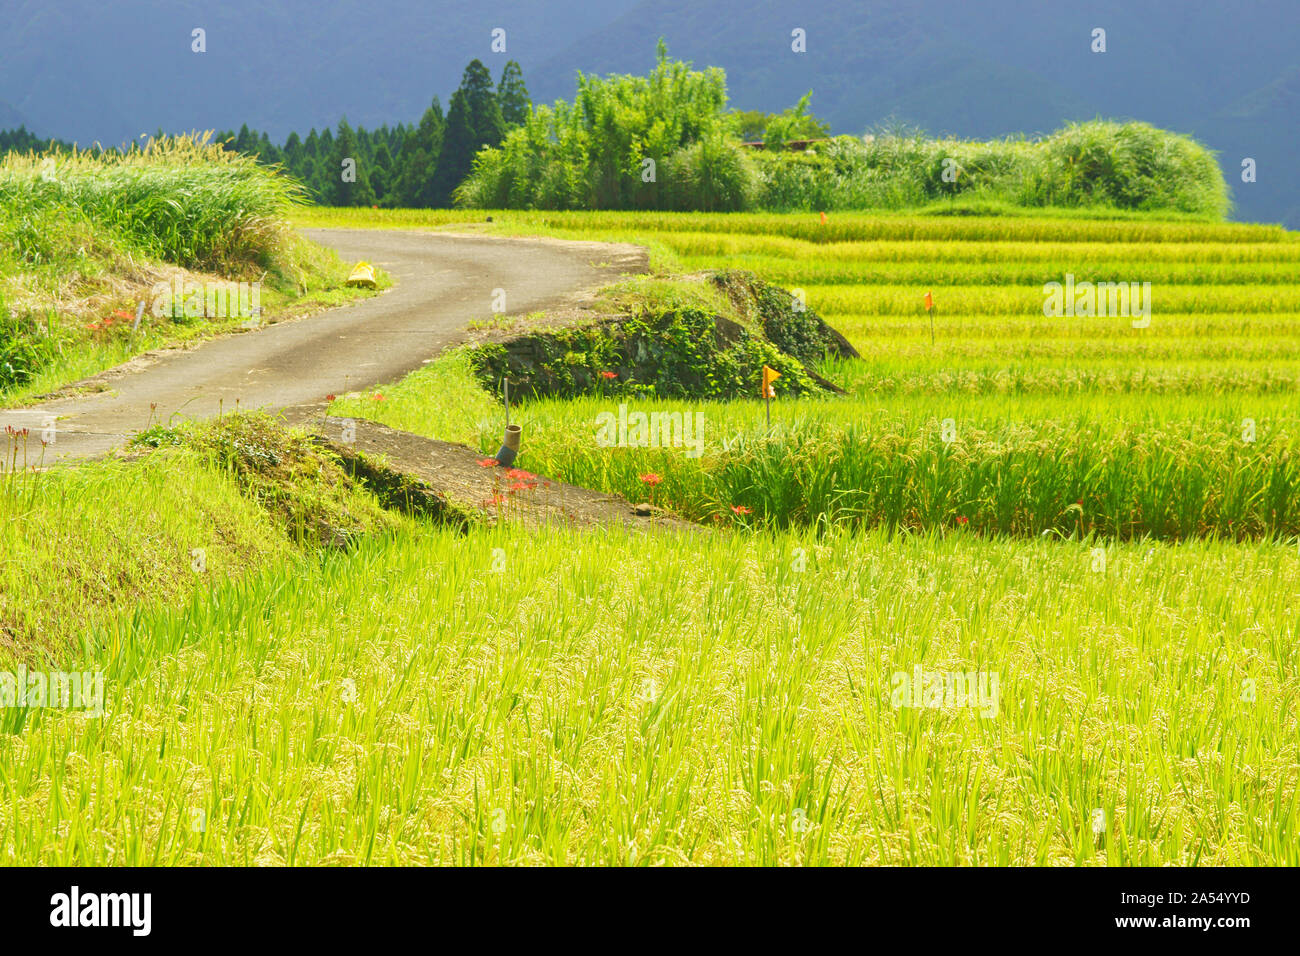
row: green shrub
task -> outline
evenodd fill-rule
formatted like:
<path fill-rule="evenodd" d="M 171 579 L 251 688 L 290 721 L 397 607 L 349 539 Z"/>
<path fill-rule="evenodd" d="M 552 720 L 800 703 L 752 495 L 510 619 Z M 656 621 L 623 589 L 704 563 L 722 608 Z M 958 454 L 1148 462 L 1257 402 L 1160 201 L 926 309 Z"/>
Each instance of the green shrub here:
<path fill-rule="evenodd" d="M 1190 138 L 1141 123 L 1095 122 L 1074 124 L 1043 141 L 1044 183 L 1033 204 L 1078 205 L 1102 204 L 1128 209 L 1169 209 L 1223 218 L 1229 207 L 1226 184 L 1212 153 Z"/>
<path fill-rule="evenodd" d="M 743 210 L 752 204 L 757 185 L 755 169 L 749 157 L 717 134 L 696 142 L 673 154 L 666 166 L 667 176 L 661 192 L 668 206 L 675 209 L 726 212 Z"/>
<path fill-rule="evenodd" d="M 669 59 L 661 41 L 656 66 L 648 77 L 612 76 L 604 78 L 579 75 L 576 100 L 533 109 L 524 125 L 511 131 L 499 148 L 479 151 L 470 175 L 455 192 L 457 205 L 486 208 L 591 209 L 743 209 L 750 201 L 754 186 L 752 166 L 729 136 L 724 73 L 719 69 L 691 70 L 689 64 Z"/>
<path fill-rule="evenodd" d="M 839 136 L 801 154 L 757 153 L 757 205 L 771 210 L 905 209 L 940 200 L 970 199 L 1026 207 L 1099 207 L 1126 210 L 1165 210 L 1221 220 L 1230 209 L 1226 184 L 1212 153 L 1191 138 L 1143 124 L 1099 121 L 1075 124 L 1041 140 L 1005 139 L 985 142 L 929 139 L 914 131 L 889 131 L 869 135 L 861 141 Z"/>

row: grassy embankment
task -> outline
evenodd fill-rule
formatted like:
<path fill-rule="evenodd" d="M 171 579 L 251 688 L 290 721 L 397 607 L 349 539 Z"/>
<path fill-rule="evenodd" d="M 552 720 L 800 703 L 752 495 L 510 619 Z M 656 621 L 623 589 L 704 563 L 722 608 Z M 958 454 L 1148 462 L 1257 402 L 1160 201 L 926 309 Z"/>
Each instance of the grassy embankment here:
<path fill-rule="evenodd" d="M 196 316 L 179 307 L 157 316 L 158 285 L 180 281 L 185 302 L 204 284 L 224 282 L 260 283 L 261 321 L 273 321 L 343 302 L 363 292 L 343 288 L 348 268 L 331 252 L 303 240 L 285 220 L 302 200 L 298 186 L 247 159 L 192 138 L 152 141 L 145 149 L 122 154 L 65 153 L 48 156 L 7 155 L 0 162 L 0 404 L 15 405 L 106 369 L 150 349 L 186 342 L 215 332 L 236 330 L 256 317 L 229 313 L 218 318 L 215 298 Z M 138 329 L 132 330 L 141 300 L 147 304 Z"/>

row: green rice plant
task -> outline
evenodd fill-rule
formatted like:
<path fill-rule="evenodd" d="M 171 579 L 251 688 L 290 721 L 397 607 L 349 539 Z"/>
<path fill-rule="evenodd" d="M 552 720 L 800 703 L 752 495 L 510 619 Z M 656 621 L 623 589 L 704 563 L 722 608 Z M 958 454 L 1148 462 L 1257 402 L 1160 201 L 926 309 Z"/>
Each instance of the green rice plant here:
<path fill-rule="evenodd" d="M 683 232 L 652 233 L 686 260 L 701 259 L 732 262 L 738 267 L 753 268 L 760 261 L 777 265 L 795 260 L 809 263 L 811 268 L 840 268 L 891 263 L 1028 264 L 1059 263 L 1062 269 L 1117 261 L 1127 264 L 1225 264 L 1234 265 L 1300 262 L 1300 241 L 1207 242 L 1199 241 L 1153 243 L 1142 245 L 1104 241 L 967 240 L 958 238 L 931 240 L 880 239 L 823 243 L 781 235 L 757 235 L 745 232 Z M 787 216 L 786 222 L 801 224 L 801 217 Z M 750 218 L 736 216 L 738 226 Z"/>
<path fill-rule="evenodd" d="M 1208 535 L 1242 538 L 1278 538 L 1299 534 L 1296 422 L 1290 402 L 1297 380 L 1265 368 L 1234 383 L 1229 372 L 1210 363 L 1203 370 L 1171 369 L 1160 375 L 1136 370 L 1128 381 L 1100 369 L 1089 377 L 1068 368 L 1053 376 L 1048 369 L 1000 370 L 982 383 L 971 374 L 856 383 L 854 397 L 777 403 L 777 426 L 766 427 L 761 402 L 697 402 L 591 396 L 529 402 L 516 409 L 512 419 L 525 428 L 524 466 L 559 479 L 640 500 L 647 496 L 641 475 L 660 474 L 656 500 L 693 519 L 735 521 L 736 507 L 749 509 L 755 520 L 778 527 L 837 524 L 918 531 L 955 526 L 996 535 L 1029 536 L 1052 532 L 1078 536 L 1184 538 Z M 460 402 L 439 399 L 471 388 L 467 358 L 439 360 L 386 391 L 383 406 L 355 400 L 335 406 L 338 414 L 366 414 L 388 424 L 447 440 L 466 441 L 488 454 L 496 448 L 502 418 L 481 404 L 464 414 Z M 701 415 L 705 428 L 703 453 L 687 455 L 685 446 L 607 446 L 598 440 L 599 416 L 616 413 L 621 400 L 633 411 Z M 1005 396 L 1044 396 L 1013 425 L 997 424 L 1010 410 Z M 1239 395 L 1215 409 L 1205 395 Z M 942 422 L 952 418 L 952 440 L 944 441 Z M 1129 396 L 1125 412 L 1109 394 Z M 1161 406 L 1151 405 L 1151 394 L 1165 396 Z M 447 409 L 431 420 L 429 409 Z"/>
<path fill-rule="evenodd" d="M 1086 542 L 991 541 L 964 533 L 897 538 L 869 535 L 635 536 L 554 530 L 542 539 L 504 526 L 469 534 L 423 529 L 364 542 L 357 550 L 216 585 L 173 607 L 124 614 L 97 627 L 79 666 L 103 668 L 105 713 L 94 720 L 56 709 L 28 709 L 19 734 L 0 736 L 0 859 L 12 864 L 151 865 L 575 864 L 1294 865 L 1300 862 L 1288 687 L 1298 662 L 1292 598 L 1300 578 L 1294 547 L 1201 542 L 1174 548 L 1143 542 L 1107 547 L 1104 566 Z M 984 674 L 990 694 L 930 701 L 899 692 L 900 679 L 954 672 Z"/>
<path fill-rule="evenodd" d="M 293 219 L 298 225 L 322 227 L 333 225 L 358 228 L 421 227 L 482 223 L 491 215 L 493 227 L 501 231 L 595 239 L 668 236 L 672 242 L 707 241 L 716 236 L 773 237 L 793 239 L 819 244 L 869 241 L 1113 243 L 1148 245 L 1155 243 L 1293 243 L 1296 235 L 1277 225 L 1208 222 L 1167 213 L 1008 209 L 1005 214 L 952 217 L 909 210 L 834 213 L 824 224 L 815 213 L 713 213 L 638 211 L 400 210 L 314 208 L 295 211 Z"/>
<path fill-rule="evenodd" d="M 990 355 L 982 366 L 963 353 L 963 369 L 953 370 L 951 357 L 917 356 L 908 359 L 901 356 L 891 361 L 840 363 L 845 372 L 842 383 L 865 401 L 880 395 L 925 395 L 940 396 L 986 394 L 1002 395 L 1038 393 L 1090 395 L 1102 402 L 1107 395 L 1118 393 L 1154 395 L 1244 393 L 1249 394 L 1294 393 L 1300 385 L 1300 362 L 1279 363 L 1277 356 L 1264 350 L 1257 360 L 1226 366 L 1215 357 L 1202 362 L 1138 361 L 1147 353 L 1126 355 L 1129 364 L 1117 366 L 1113 360 L 1066 357 L 1053 361 L 1036 349 L 1024 358 L 1013 357 L 1009 348 L 1003 348 L 1001 363 Z"/>
<path fill-rule="evenodd" d="M 1051 281 L 1062 282 L 1068 272 L 1079 281 L 1142 281 L 1161 286 L 1186 285 L 1294 287 L 1300 272 L 1300 260 L 1206 263 L 1186 260 L 1136 263 L 1122 256 L 1096 262 L 1066 258 L 1037 262 L 1006 260 L 998 262 L 955 260 L 950 254 L 940 261 L 877 262 L 870 254 L 859 259 L 824 256 L 819 259 L 790 259 L 774 256 L 744 256 L 740 261 L 744 267 L 780 285 L 799 287 L 848 284 L 877 285 L 968 286 L 974 284 L 990 286 L 1039 286 Z M 680 256 L 679 266 L 688 273 L 716 268 L 717 256 Z"/>
<path fill-rule="evenodd" d="M 1034 338 L 1041 341 L 1067 342 L 1082 350 L 1095 343 L 1129 343 L 1136 347 L 1148 342 L 1167 343 L 1171 341 L 1185 348 L 1218 348 L 1220 356 L 1232 355 L 1239 344 L 1254 341 L 1279 340 L 1294 334 L 1300 313 L 1163 313 L 1153 314 L 1151 327 L 1140 332 L 1122 320 L 1048 318 L 1038 314 L 940 315 L 935 324 L 936 342 L 943 343 L 937 352 L 930 340 L 926 316 L 909 310 L 897 315 L 865 315 L 818 311 L 852 341 L 859 342 L 875 337 L 890 340 L 892 348 L 928 348 L 930 356 L 960 359 L 965 349 L 1009 339 Z"/>
<path fill-rule="evenodd" d="M 1300 311 L 1300 283 L 1271 287 L 1265 292 L 1255 286 L 1153 284 L 1150 291 L 1152 324 L 1159 323 L 1161 312 L 1208 314 L 1237 313 L 1263 314 Z M 809 287 L 807 304 L 820 313 L 835 314 L 924 316 L 917 285 L 880 284 L 868 285 L 825 284 Z M 1046 297 L 1041 285 L 972 285 L 948 286 L 936 292 L 936 308 L 943 309 L 942 315 L 957 318 L 972 315 L 1036 315 L 1042 318 Z M 1087 317 L 1089 324 L 1102 325 L 1108 323 L 1129 326 L 1129 317 Z M 1074 318 L 1060 317 L 1060 323 L 1077 322 L 1084 316 Z M 1064 282 L 1062 275 L 1055 281 Z"/>
<path fill-rule="evenodd" d="M 1291 332 L 1294 323 L 1248 336 L 1208 334 L 1200 323 L 1174 328 L 1164 325 L 1153 335 L 1142 335 L 1132 330 L 1114 330 L 1112 335 L 1080 334 L 1077 326 L 1049 328 L 1029 323 L 1016 334 L 1013 328 L 992 325 L 978 326 L 971 321 L 956 334 L 945 328 L 941 347 L 922 340 L 904 326 L 881 328 L 868 337 L 852 332 L 861 354 L 889 356 L 878 360 L 823 362 L 823 371 L 835 369 L 835 382 L 869 381 L 880 376 L 944 370 L 954 375 L 969 373 L 992 376 L 1020 370 L 1055 372 L 1065 368 L 1104 372 L 1118 381 L 1178 365 L 1222 377 L 1263 378 L 1290 373 L 1292 362 L 1300 357 L 1300 342 Z M 1228 354 L 1237 361 L 1233 368 L 1224 368 L 1222 362 Z"/>

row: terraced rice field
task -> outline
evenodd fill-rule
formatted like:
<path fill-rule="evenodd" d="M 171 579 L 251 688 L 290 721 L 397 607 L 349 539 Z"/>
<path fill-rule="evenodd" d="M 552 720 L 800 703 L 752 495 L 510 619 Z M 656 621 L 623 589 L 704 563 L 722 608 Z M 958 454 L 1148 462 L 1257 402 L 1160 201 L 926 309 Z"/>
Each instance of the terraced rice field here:
<path fill-rule="evenodd" d="M 100 720 L 58 711 L 9 711 L 0 744 L 0 862 L 358 864 L 363 863 L 1286 865 L 1300 864 L 1300 679 L 1295 306 L 1300 243 L 1279 229 L 1146 219 L 835 217 L 497 214 L 494 229 L 645 241 L 666 272 L 747 267 L 804 293 L 864 356 L 823 366 L 847 395 L 775 401 L 771 430 L 759 402 L 651 401 L 625 393 L 529 402 L 514 410 L 525 429 L 523 467 L 669 505 L 718 529 L 692 538 L 565 530 L 536 534 L 505 523 L 461 533 L 403 517 L 344 553 L 305 554 L 203 454 L 165 446 L 145 462 L 0 483 L 0 500 L 36 571 L 6 578 L 36 632 L 62 640 L 67 665 L 104 671 L 108 706 Z M 502 414 L 457 352 L 374 395 L 341 396 L 332 409 L 496 451 Z M 1149 327 L 1121 318 L 1045 318 L 1042 285 L 1066 276 L 1153 283 Z M 620 405 L 705 415 L 705 452 L 597 445 L 595 417 Z M 479 215 L 313 211 L 317 224 L 464 226 Z M 70 600 L 94 604 L 80 629 L 59 622 Z M 363 516 L 376 506 L 357 490 L 334 505 Z M 930 289 L 938 307 L 933 340 L 920 298 Z M 210 556 L 209 571 L 192 571 L 194 548 Z"/>
<path fill-rule="evenodd" d="M 753 511 L 753 520 L 780 526 L 826 521 L 918 529 L 942 527 L 1022 535 L 1060 534 L 1179 539 L 1207 535 L 1288 540 L 1300 534 L 1300 432 L 1294 400 L 1300 376 L 1300 240 L 1278 227 L 1184 221 L 835 215 L 823 226 L 816 217 L 505 213 L 499 229 L 646 242 L 665 273 L 744 268 L 805 296 L 807 304 L 848 337 L 862 358 L 824 363 L 821 371 L 848 391 L 843 397 L 778 401 L 770 431 L 759 403 L 643 403 L 644 410 L 703 412 L 710 437 L 705 455 L 686 459 L 679 450 L 599 448 L 590 440 L 594 418 L 621 400 L 616 388 L 604 397 L 530 403 L 521 410 L 533 463 L 568 478 L 636 496 L 641 473 L 663 473 L 658 495 L 694 517 L 732 519 L 736 505 Z M 339 408 L 496 449 L 492 405 L 469 398 L 442 410 L 435 394 L 462 373 L 452 359 L 390 391 L 382 411 L 354 403 Z M 1044 315 L 1050 288 L 1068 281 L 1138 283 L 1150 315 Z M 928 290 L 936 303 L 933 325 L 922 304 Z M 428 224 L 464 215 L 427 216 Z"/>

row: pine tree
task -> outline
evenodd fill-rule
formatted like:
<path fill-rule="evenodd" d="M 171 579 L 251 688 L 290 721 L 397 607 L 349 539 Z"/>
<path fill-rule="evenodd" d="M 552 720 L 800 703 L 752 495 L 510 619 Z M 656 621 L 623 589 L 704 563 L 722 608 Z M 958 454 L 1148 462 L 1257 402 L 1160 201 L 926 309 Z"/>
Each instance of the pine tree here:
<path fill-rule="evenodd" d="M 498 146 L 505 135 L 501 112 L 488 70 L 477 58 L 466 67 L 461 85 L 453 95 L 447 116 L 443 141 L 430 191 L 430 205 L 441 207 L 450 206 L 453 191 L 470 172 L 475 154 L 484 146 Z"/>
<path fill-rule="evenodd" d="M 450 205 L 453 190 L 469 173 L 474 155 L 477 150 L 475 133 L 472 128 L 467 100 L 463 90 L 458 89 L 453 95 L 447 117 L 443 142 L 435 172 L 422 204 L 434 207 L 446 207 Z"/>
<path fill-rule="evenodd" d="M 282 151 L 285 162 L 291 172 L 296 172 L 300 166 L 303 150 L 302 142 L 296 132 L 291 132 Z"/>
<path fill-rule="evenodd" d="M 381 138 L 375 151 L 373 160 L 370 167 L 370 184 L 374 191 L 376 201 L 382 205 L 391 205 L 387 201 L 395 179 L 393 171 L 393 159 L 386 138 Z"/>
<path fill-rule="evenodd" d="M 263 131 L 258 139 L 257 151 L 258 151 L 259 162 L 265 165 L 274 165 L 282 161 L 282 156 L 279 149 L 272 143 L 267 133 Z"/>
<path fill-rule="evenodd" d="M 357 135 L 344 118 L 340 123 L 330 166 L 332 181 L 329 201 L 335 206 L 368 206 L 374 203 L 374 194 L 369 181 L 365 158 L 360 153 Z"/>
<path fill-rule="evenodd" d="M 521 67 L 516 61 L 511 60 L 505 66 L 497 88 L 497 97 L 503 122 L 506 128 L 523 125 L 527 118 L 531 105 L 530 98 L 523 79 Z"/>
<path fill-rule="evenodd" d="M 460 89 L 464 92 L 470 125 L 475 137 L 473 152 L 485 146 L 495 147 L 499 145 L 504 137 L 505 129 L 500 107 L 490 73 L 480 60 L 475 59 L 465 68 Z"/>
<path fill-rule="evenodd" d="M 396 187 L 390 190 L 391 204 L 412 208 L 431 206 L 431 186 L 444 139 L 445 121 L 440 101 L 435 96 L 431 105 L 425 112 L 418 127 L 407 130 L 402 143 L 395 171 Z"/>

